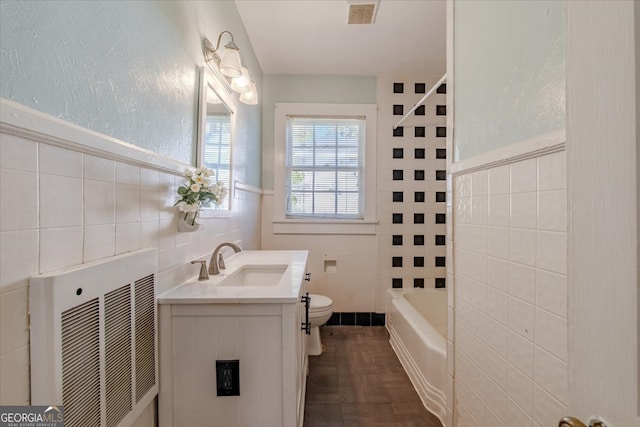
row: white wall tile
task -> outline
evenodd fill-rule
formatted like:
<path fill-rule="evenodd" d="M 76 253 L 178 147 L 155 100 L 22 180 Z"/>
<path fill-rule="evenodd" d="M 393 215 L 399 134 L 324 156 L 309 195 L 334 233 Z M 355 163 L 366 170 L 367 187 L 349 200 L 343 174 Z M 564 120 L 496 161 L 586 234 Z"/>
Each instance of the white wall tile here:
<path fill-rule="evenodd" d="M 566 153 L 562 151 L 538 158 L 538 187 L 540 191 L 547 190 L 562 189 L 566 188 Z"/>
<path fill-rule="evenodd" d="M 489 379 L 490 379 L 502 390 L 506 392 L 507 388 L 507 375 L 508 363 L 505 357 L 502 356 L 490 348 L 487 348 L 486 355 L 486 363 L 485 368 Z"/>
<path fill-rule="evenodd" d="M 40 272 L 42 273 L 77 265 L 82 263 L 83 255 L 83 227 L 74 227 L 72 228 L 62 228 L 40 229 Z"/>
<path fill-rule="evenodd" d="M 490 287 L 487 294 L 487 314 L 488 316 L 505 325 L 509 324 L 508 323 L 508 295 L 505 293 Z"/>
<path fill-rule="evenodd" d="M 531 341 L 534 341 L 535 309 L 533 305 L 525 302 L 513 297 L 510 297 L 509 304 L 509 328 Z"/>
<path fill-rule="evenodd" d="M 534 343 L 524 338 L 520 335 L 510 330 L 508 340 L 508 361 L 515 367 L 532 380 L 534 372 Z"/>
<path fill-rule="evenodd" d="M 488 195 L 488 170 L 481 170 L 471 174 L 472 186 L 472 196 L 475 197 L 480 196 L 484 196 Z"/>
<path fill-rule="evenodd" d="M 507 194 L 503 194 L 499 195 L 495 195 L 489 196 L 489 203 L 488 224 L 494 226 L 508 227 L 510 220 L 510 196 Z"/>
<path fill-rule="evenodd" d="M 551 191 L 543 191 L 538 193 L 538 230 L 557 231 L 566 231 L 567 225 L 567 215 L 566 192 L 565 190 L 555 190 Z"/>
<path fill-rule="evenodd" d="M 509 262 L 507 261 L 495 258 L 489 257 L 488 262 L 488 284 L 489 286 L 506 293 L 508 292 L 509 282 Z"/>
<path fill-rule="evenodd" d="M 147 187 L 141 187 L 140 192 L 140 215 L 141 221 L 159 221 L 160 201 L 160 197 L 159 192 L 157 188 Z"/>
<path fill-rule="evenodd" d="M 508 402 L 507 415 L 507 426 L 530 427 L 533 423 L 531 416 L 524 411 L 520 406 L 511 399 L 510 398 Z"/>
<path fill-rule="evenodd" d="M 40 227 L 44 228 L 55 227 L 81 226 L 83 222 L 83 187 L 81 178 L 77 178 L 40 174 Z"/>
<path fill-rule="evenodd" d="M 29 400 L 29 394 L 30 390 L 29 385 L 29 346 L 24 346 L 19 349 L 0 357 L 0 377 L 3 379 L 0 382 L 0 402 L 4 405 L 20 405 Z"/>
<path fill-rule="evenodd" d="M 119 184 L 124 184 L 133 185 L 137 186 L 140 185 L 140 169 L 139 167 L 120 162 L 116 162 L 116 182 Z"/>
<path fill-rule="evenodd" d="M 28 304 L 28 294 L 29 288 L 26 286 L 18 289 L 0 294 L 0 357 L 29 344 Z"/>
<path fill-rule="evenodd" d="M 550 426 L 555 426 L 561 418 L 567 415 L 567 407 L 550 395 L 537 385 L 534 385 L 534 411 L 533 418 L 541 427 Z"/>
<path fill-rule="evenodd" d="M 134 185 L 116 184 L 116 223 L 135 222 L 140 221 L 140 187 Z"/>
<path fill-rule="evenodd" d="M 70 150 L 42 143 L 39 146 L 39 173 L 46 174 L 82 178 L 83 176 L 83 155 L 79 152 Z"/>
<path fill-rule="evenodd" d="M 510 398 L 522 409 L 530 416 L 533 414 L 533 381 L 513 366 L 509 366 L 508 371 L 508 387 L 507 391 Z M 507 423 L 510 425 L 521 425 L 519 424 L 515 424 Z"/>
<path fill-rule="evenodd" d="M 510 229 L 509 242 L 509 259 L 518 263 L 532 266 L 536 266 L 536 230 L 514 229 Z"/>
<path fill-rule="evenodd" d="M 537 270 L 536 301 L 538 306 L 559 316 L 567 318 L 567 278 L 566 276 L 553 273 L 542 270 Z"/>
<path fill-rule="evenodd" d="M 504 165 L 499 167 L 489 169 L 488 173 L 489 195 L 506 194 L 510 194 L 510 169 L 509 165 Z"/>
<path fill-rule="evenodd" d="M 140 185 L 144 187 L 158 188 L 160 180 L 159 176 L 160 172 L 158 171 L 144 168 L 140 168 Z"/>
<path fill-rule="evenodd" d="M 140 249 L 140 222 L 135 222 L 133 223 L 120 223 L 116 224 L 115 244 L 116 254 L 119 254 Z"/>
<path fill-rule="evenodd" d="M 510 165 L 510 173 L 511 193 L 529 192 L 537 190 L 537 162 L 535 158 L 514 163 Z"/>
<path fill-rule="evenodd" d="M 38 145 L 36 142 L 15 136 L 2 133 L 0 136 L 0 167 L 3 168 L 27 171 L 36 172 L 38 163 Z"/>
<path fill-rule="evenodd" d="M 38 256 L 39 234 L 38 230 L 27 230 L 23 231 L 18 231 L 4 232 L 0 233 L 0 288 L 8 287 L 29 278 L 32 275 L 38 274 Z"/>
<path fill-rule="evenodd" d="M 2 194 L 2 201 L 0 204 L 0 231 L 5 231 L 27 229 L 35 229 L 38 225 L 37 175 L 32 172 L 27 172 L 18 170 L 4 169 L 0 169 L 0 194 Z"/>
<path fill-rule="evenodd" d="M 486 225 L 488 222 L 488 208 L 489 210 L 488 199 L 486 195 L 485 196 L 475 197 L 472 198 L 471 219 L 472 224 Z"/>
<path fill-rule="evenodd" d="M 511 195 L 511 207 L 510 226 L 516 228 L 520 228 L 535 229 L 537 225 L 537 192 L 526 192 L 524 193 L 515 193 Z"/>
<path fill-rule="evenodd" d="M 472 217 L 472 202 L 471 198 L 458 198 L 455 202 L 455 212 L 456 222 L 464 224 L 467 223 L 471 223 Z"/>
<path fill-rule="evenodd" d="M 487 324 L 486 342 L 488 346 L 492 349 L 498 354 L 504 358 L 506 358 L 508 354 L 508 332 L 507 328 L 503 325 L 492 319 L 488 319 Z"/>
<path fill-rule="evenodd" d="M 568 391 L 567 364 L 539 347 L 536 346 L 534 374 L 534 378 L 536 383 L 562 403 L 567 405 L 568 401 Z"/>
<path fill-rule="evenodd" d="M 84 180 L 84 221 L 85 225 L 115 224 L 115 184 L 111 182 Z"/>
<path fill-rule="evenodd" d="M 471 184 L 471 175 L 465 174 L 463 175 L 459 175 L 454 178 L 454 190 L 456 197 L 463 198 L 467 198 L 471 197 L 472 193 L 471 194 L 472 189 Z"/>
<path fill-rule="evenodd" d="M 508 398 L 504 390 L 497 385 L 493 380 L 487 380 L 486 397 L 487 407 L 491 410 L 502 424 L 506 423 L 507 417 L 507 406 Z M 495 424 L 488 424 L 489 426 L 493 426 Z"/>
<path fill-rule="evenodd" d="M 159 221 L 144 221 L 140 223 L 140 247 L 145 248 L 158 247 L 159 237 Z"/>
<path fill-rule="evenodd" d="M 107 224 L 90 226 L 85 227 L 84 232 L 84 248 L 83 261 L 84 263 L 116 255 L 115 246 L 115 224 L 111 224 Z"/>
<path fill-rule="evenodd" d="M 537 263 L 539 268 L 561 274 L 566 274 L 567 270 L 567 240 L 566 233 L 558 232 L 549 232 L 539 231 L 537 234 Z"/>
<path fill-rule="evenodd" d="M 567 362 L 567 321 L 566 319 L 538 308 L 536 312 L 535 343 L 539 346 L 551 353 L 562 360 Z"/>
<path fill-rule="evenodd" d="M 84 156 L 84 179 L 111 182 L 115 182 L 115 161 L 86 154 Z"/>
<path fill-rule="evenodd" d="M 510 267 L 509 294 L 532 304 L 535 304 L 536 290 L 536 270 L 535 268 L 511 262 Z"/>
<path fill-rule="evenodd" d="M 505 259 L 509 259 L 510 243 L 510 233 L 509 228 L 503 227 L 488 227 L 488 250 L 487 252 L 489 256 Z"/>

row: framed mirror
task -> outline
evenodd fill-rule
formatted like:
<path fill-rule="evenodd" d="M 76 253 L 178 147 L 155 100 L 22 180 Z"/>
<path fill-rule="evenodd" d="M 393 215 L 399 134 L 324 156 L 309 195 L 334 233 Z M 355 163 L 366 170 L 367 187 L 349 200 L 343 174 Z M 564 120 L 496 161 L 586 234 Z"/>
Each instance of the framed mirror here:
<path fill-rule="evenodd" d="M 226 79 L 222 79 L 216 75 L 207 67 L 202 67 L 200 71 L 200 81 L 198 133 L 197 166 L 212 169 L 215 181 L 222 181 L 229 191 L 227 196 L 221 205 L 214 205 L 202 208 L 200 215 L 204 217 L 230 214 L 232 209 L 233 191 L 232 161 L 233 157 L 233 145 L 235 130 L 236 109 L 231 97 L 231 89 Z"/>

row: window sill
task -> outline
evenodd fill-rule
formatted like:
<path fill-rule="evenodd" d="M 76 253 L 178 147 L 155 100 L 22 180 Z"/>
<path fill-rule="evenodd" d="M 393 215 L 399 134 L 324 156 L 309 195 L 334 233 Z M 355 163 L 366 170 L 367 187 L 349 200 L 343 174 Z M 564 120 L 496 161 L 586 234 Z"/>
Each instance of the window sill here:
<path fill-rule="evenodd" d="M 332 220 L 310 219 L 283 219 L 273 221 L 273 234 L 312 234 L 335 235 L 375 235 L 378 222 L 377 220 Z"/>

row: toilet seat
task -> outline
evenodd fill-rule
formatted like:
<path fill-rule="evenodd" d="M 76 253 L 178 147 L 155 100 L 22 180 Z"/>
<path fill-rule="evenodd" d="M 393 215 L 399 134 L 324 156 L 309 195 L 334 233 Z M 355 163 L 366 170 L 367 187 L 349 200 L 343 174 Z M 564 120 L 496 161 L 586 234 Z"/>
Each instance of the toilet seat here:
<path fill-rule="evenodd" d="M 314 294 L 310 294 L 310 305 L 309 312 L 318 313 L 327 311 L 332 310 L 332 300 L 326 296 Z"/>

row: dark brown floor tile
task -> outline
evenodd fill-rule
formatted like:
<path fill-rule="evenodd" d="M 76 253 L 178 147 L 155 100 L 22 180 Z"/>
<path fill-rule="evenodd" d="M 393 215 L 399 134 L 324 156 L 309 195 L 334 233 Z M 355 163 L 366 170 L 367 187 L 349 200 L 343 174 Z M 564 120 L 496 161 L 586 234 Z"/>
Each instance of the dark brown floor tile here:
<path fill-rule="evenodd" d="M 392 408 L 390 404 L 373 404 L 351 403 L 343 403 L 342 406 L 343 422 L 347 424 L 357 424 L 367 426 L 377 423 L 389 423 L 394 421 Z"/>
<path fill-rule="evenodd" d="M 341 403 L 390 403 L 390 398 L 385 388 L 380 382 L 377 374 L 339 374 L 338 377 L 340 389 Z"/>
<path fill-rule="evenodd" d="M 305 406 L 304 427 L 342 427 L 343 425 L 341 408 L 341 404 L 323 404 L 307 403 Z"/>
<path fill-rule="evenodd" d="M 307 379 L 306 402 L 311 403 L 340 403 L 340 394 L 337 370 L 335 367 L 320 366 L 311 368 Z"/>
<path fill-rule="evenodd" d="M 428 427 L 442 427 L 442 425 L 437 417 L 430 412 L 423 406 L 422 402 L 418 401 L 419 402 L 396 402 L 391 404 L 394 418 L 396 422 L 405 423 L 412 425 Z"/>
<path fill-rule="evenodd" d="M 350 352 L 346 353 L 336 353 L 336 365 L 339 374 L 348 373 L 360 373 L 364 374 L 373 373 L 377 373 L 377 369 L 373 358 L 369 352 Z"/>

